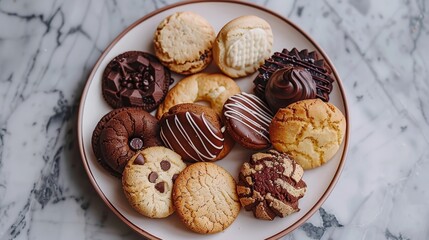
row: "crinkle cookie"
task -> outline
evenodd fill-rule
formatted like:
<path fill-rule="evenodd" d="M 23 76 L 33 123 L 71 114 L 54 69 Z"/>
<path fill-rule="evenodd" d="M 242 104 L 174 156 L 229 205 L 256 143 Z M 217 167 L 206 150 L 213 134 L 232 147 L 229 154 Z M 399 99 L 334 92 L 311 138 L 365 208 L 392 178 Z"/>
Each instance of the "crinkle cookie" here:
<path fill-rule="evenodd" d="M 250 161 L 243 164 L 240 171 L 239 178 L 239 182 L 237 185 L 237 190 L 242 206 L 249 211 L 253 211 L 255 217 L 261 219 L 268 220 L 272 220 L 277 216 L 284 217 L 299 210 L 298 205 L 298 200 L 304 196 L 307 188 L 306 184 L 302 179 L 304 171 L 300 165 L 286 155 L 273 150 L 263 153 L 257 153 L 253 154 Z"/>
<path fill-rule="evenodd" d="M 311 99 L 296 102 L 285 108 L 280 108 L 274 117 L 269 128 L 269 132 L 272 145 L 278 151 L 287 153 L 305 169 L 309 169 L 321 166 L 330 160 L 339 149 L 344 137 L 346 129 L 346 119 L 339 109 L 330 103 L 326 103 L 319 99 Z"/>
<path fill-rule="evenodd" d="M 177 177 L 173 190 L 173 199 L 177 214 L 187 227 L 195 232 L 205 234 L 218 232 L 222 231 L 231 225 L 238 215 L 240 210 L 240 205 L 236 191 L 236 183 L 232 176 L 225 170 L 219 166 L 213 163 L 203 162 L 199 162 L 189 166 Z"/>
<path fill-rule="evenodd" d="M 136 153 L 130 160 L 124 170 L 122 178 L 122 185 L 126 198 L 134 209 L 143 215 L 150 218 L 163 218 L 171 215 L 174 211 L 173 203 L 171 198 L 172 194 L 173 183 L 179 174 L 186 166 L 179 155 L 169 149 L 162 147 L 151 147 Z"/>

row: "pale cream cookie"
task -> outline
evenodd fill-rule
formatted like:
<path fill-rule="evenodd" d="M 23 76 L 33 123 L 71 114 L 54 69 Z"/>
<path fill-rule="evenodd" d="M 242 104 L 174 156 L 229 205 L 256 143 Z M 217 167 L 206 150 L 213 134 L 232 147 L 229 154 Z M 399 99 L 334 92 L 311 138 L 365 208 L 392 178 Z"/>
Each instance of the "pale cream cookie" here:
<path fill-rule="evenodd" d="M 149 147 L 135 154 L 128 162 L 123 172 L 122 179 L 122 184 L 123 190 L 127 199 L 133 208 L 141 214 L 147 217 L 154 218 L 164 218 L 172 214 L 174 210 L 172 199 L 172 193 L 173 183 L 181 171 L 185 169 L 186 165 L 178 154 L 167 148 L 163 147 Z"/>
<path fill-rule="evenodd" d="M 273 35 L 270 25 L 264 20 L 256 16 L 241 16 L 227 23 L 217 35 L 213 48 L 214 61 L 222 71 L 227 75 L 234 78 L 246 76 L 256 71 L 264 62 L 264 60 L 270 58 L 273 42 Z"/>

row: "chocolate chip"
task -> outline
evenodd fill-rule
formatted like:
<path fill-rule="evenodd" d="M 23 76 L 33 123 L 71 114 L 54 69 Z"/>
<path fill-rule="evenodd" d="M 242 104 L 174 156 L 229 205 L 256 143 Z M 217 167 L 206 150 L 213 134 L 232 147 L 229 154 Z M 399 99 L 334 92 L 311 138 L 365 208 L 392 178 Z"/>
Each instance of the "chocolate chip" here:
<path fill-rule="evenodd" d="M 179 174 L 174 174 L 172 178 L 172 180 L 174 183 L 177 178 Z"/>
<path fill-rule="evenodd" d="M 149 182 L 154 183 L 155 183 L 156 179 L 158 178 L 158 174 L 155 172 L 151 172 L 148 177 Z"/>
<path fill-rule="evenodd" d="M 166 160 L 162 160 L 160 164 L 161 169 L 165 171 L 169 170 L 171 166 L 170 162 Z"/>
<path fill-rule="evenodd" d="M 145 160 L 143 156 L 140 154 L 136 157 L 136 158 L 133 163 L 135 165 L 143 165 L 145 164 Z"/>
<path fill-rule="evenodd" d="M 165 189 L 165 182 L 160 182 L 156 184 L 155 187 L 160 193 L 164 193 Z"/>
<path fill-rule="evenodd" d="M 143 148 L 143 140 L 140 138 L 134 138 L 130 140 L 129 144 L 132 150 L 133 149 L 135 151 L 139 150 Z"/>

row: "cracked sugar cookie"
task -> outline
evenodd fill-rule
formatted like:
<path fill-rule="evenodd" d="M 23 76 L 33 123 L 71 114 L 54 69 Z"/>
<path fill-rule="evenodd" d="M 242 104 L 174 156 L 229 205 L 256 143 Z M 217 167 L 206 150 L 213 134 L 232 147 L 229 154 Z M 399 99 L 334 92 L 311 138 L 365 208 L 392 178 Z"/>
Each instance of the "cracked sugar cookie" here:
<path fill-rule="evenodd" d="M 319 99 L 313 99 L 309 100 L 305 100 L 294 103 L 285 108 L 279 109 L 272 121 L 269 128 L 270 139 L 273 146 L 278 151 L 287 153 L 305 169 L 310 169 L 318 167 L 327 162 L 333 157 L 338 150 L 343 140 L 346 128 L 346 119 L 339 109 L 330 103 L 326 103 Z"/>
<path fill-rule="evenodd" d="M 242 16 L 232 20 L 225 25 L 218 34 L 213 46 L 213 56 L 215 62 L 222 71 L 227 75 L 234 78 L 243 77 L 255 72 L 270 56 L 273 43 L 273 35 L 270 25 L 264 20 L 258 17 L 248 15 L 250 16 Z"/>
<path fill-rule="evenodd" d="M 293 213 L 299 211 L 298 204 L 298 200 L 304 196 L 307 188 L 306 184 L 302 179 L 304 171 L 300 165 L 299 165 L 286 154 L 273 150 L 263 153 L 257 153 L 253 154 L 249 162 L 244 163 L 241 168 L 239 176 L 239 182 L 237 185 L 237 190 L 242 206 L 248 211 L 253 211 L 255 217 L 261 219 L 268 220 L 272 220 L 277 216 L 284 217 Z"/>
<path fill-rule="evenodd" d="M 174 208 L 172 200 L 172 193 L 173 183 L 176 179 L 178 175 L 186 166 L 178 154 L 165 147 L 151 147 L 136 153 L 129 161 L 123 172 L 122 181 L 122 185 L 124 193 L 128 201 L 134 209 L 144 216 L 152 218 L 164 218 L 170 215 L 174 212 Z"/>
<path fill-rule="evenodd" d="M 240 210 L 240 205 L 236 191 L 236 183 L 232 176 L 225 170 L 221 167 L 215 164 L 206 162 L 200 162 L 188 166 L 177 178 L 173 188 L 173 199 L 177 214 L 187 227 L 195 232 L 205 234 L 220 232 L 230 226 L 236 218 Z"/>

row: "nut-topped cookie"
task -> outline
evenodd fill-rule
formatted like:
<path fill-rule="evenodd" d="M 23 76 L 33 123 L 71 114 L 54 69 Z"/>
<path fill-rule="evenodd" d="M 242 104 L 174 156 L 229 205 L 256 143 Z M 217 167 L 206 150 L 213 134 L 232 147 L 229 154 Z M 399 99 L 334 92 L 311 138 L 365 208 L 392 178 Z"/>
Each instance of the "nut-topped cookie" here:
<path fill-rule="evenodd" d="M 237 191 L 241 203 L 244 208 L 249 211 L 253 211 L 255 217 L 261 219 L 268 220 L 272 220 L 277 216 L 284 217 L 299 210 L 298 205 L 298 200 L 304 196 L 307 187 L 302 178 L 304 172 L 301 166 L 299 165 L 287 155 L 273 150 L 263 153 L 257 153 L 253 154 L 249 162 L 244 163 L 241 168 L 239 176 L 239 181 L 237 185 Z"/>
<path fill-rule="evenodd" d="M 186 166 L 179 155 L 169 149 L 162 147 L 151 147 L 136 153 L 130 160 L 124 170 L 122 178 L 122 185 L 125 196 L 133 208 L 144 216 L 152 218 L 163 218 L 172 214 L 174 210 L 172 199 L 172 193 L 173 183 L 176 179 L 178 175 Z"/>

